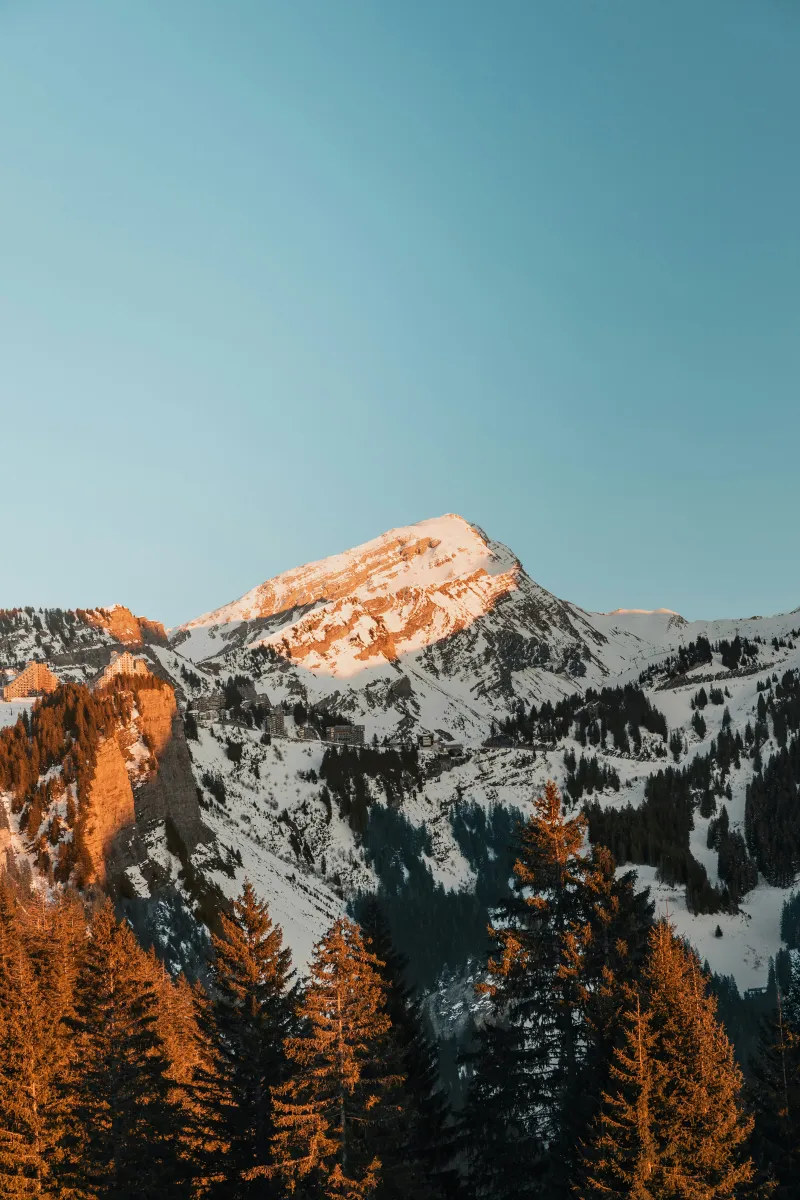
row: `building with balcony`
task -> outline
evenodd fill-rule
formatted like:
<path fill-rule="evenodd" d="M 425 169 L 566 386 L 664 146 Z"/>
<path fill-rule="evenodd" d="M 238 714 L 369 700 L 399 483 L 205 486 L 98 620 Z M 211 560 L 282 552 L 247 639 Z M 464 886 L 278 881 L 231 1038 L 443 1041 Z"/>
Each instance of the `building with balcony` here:
<path fill-rule="evenodd" d="M 48 667 L 45 663 L 32 661 L 14 678 L 3 688 L 3 696 L 4 700 L 18 699 L 44 695 L 54 692 L 59 685 L 59 680 Z"/>

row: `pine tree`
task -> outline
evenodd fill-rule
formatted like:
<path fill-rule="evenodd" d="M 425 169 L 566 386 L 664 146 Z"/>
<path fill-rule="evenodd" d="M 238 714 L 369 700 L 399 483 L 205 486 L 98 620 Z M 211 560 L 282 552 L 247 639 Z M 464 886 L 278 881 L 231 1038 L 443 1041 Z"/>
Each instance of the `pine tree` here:
<path fill-rule="evenodd" d="M 751 1090 L 755 1119 L 754 1148 L 760 1179 L 774 1181 L 773 1200 L 789 1200 L 796 1195 L 800 1169 L 800 973 L 795 966 L 787 995 L 778 990 L 776 1010 L 762 1032 L 759 1056 L 753 1067 Z"/>
<path fill-rule="evenodd" d="M 151 948 L 144 960 L 146 978 L 152 987 L 155 1003 L 155 1030 L 162 1043 L 166 1064 L 165 1076 L 168 1084 L 168 1100 L 173 1116 L 173 1133 L 180 1160 L 180 1175 L 194 1182 L 198 1195 L 206 1175 L 204 1165 L 208 1154 L 221 1148 L 208 1145 L 197 1126 L 202 1124 L 202 1114 L 197 1102 L 196 1080 L 202 1072 L 212 1072 L 214 1068 L 213 1054 L 207 1035 L 199 1026 L 198 1013 L 203 1010 L 200 995 L 208 1002 L 199 984 L 196 992 L 181 974 L 173 981 Z"/>
<path fill-rule="evenodd" d="M 613 1200 L 659 1200 L 663 1193 L 658 1190 L 656 1137 L 654 1131 L 653 1099 L 654 1076 L 654 1037 L 648 1012 L 643 1012 L 639 996 L 628 990 L 629 1007 L 625 1013 L 624 1043 L 617 1048 L 610 1069 L 611 1092 L 605 1094 L 603 1107 L 598 1117 L 594 1140 L 585 1162 L 585 1182 L 581 1196 L 603 1196 Z"/>
<path fill-rule="evenodd" d="M 86 954 L 76 982 L 74 1015 L 66 1021 L 73 1034 L 75 1058 L 81 1070 L 63 1086 L 70 1117 L 63 1143 L 65 1154 L 63 1180 L 67 1194 L 99 1200 L 160 1200 L 184 1195 L 174 1143 L 175 1112 L 169 1101 L 168 1065 L 163 1044 L 156 1031 L 156 1002 L 144 955 L 127 924 L 117 924 L 110 901 L 105 901 L 93 916 Z"/>
<path fill-rule="evenodd" d="M 594 846 L 583 878 L 579 918 L 566 937 L 561 974 L 573 976 L 577 987 L 580 1020 L 581 1062 L 569 1081 L 570 1091 L 558 1154 L 568 1176 L 575 1178 L 580 1166 L 579 1144 L 586 1138 L 609 1083 L 614 1047 L 623 1041 L 628 988 L 638 979 L 648 949 L 648 938 L 653 922 L 653 906 L 648 889 L 636 891 L 636 873 L 628 871 L 618 877 L 614 857 L 606 847 Z"/>
<path fill-rule="evenodd" d="M 385 1061 L 403 1080 L 394 1104 L 389 1107 L 386 1125 L 380 1129 L 375 1151 L 383 1163 L 382 1179 L 378 1192 L 379 1200 L 403 1200 L 412 1195 L 419 1200 L 436 1200 L 457 1195 L 460 1190 L 459 1177 L 452 1164 L 455 1156 L 454 1126 L 447 1101 L 440 1081 L 438 1047 L 426 1034 L 422 1006 L 414 990 L 406 983 L 407 961 L 393 946 L 388 925 L 377 902 L 366 905 L 361 926 L 378 961 L 377 966 L 386 989 L 386 1008 L 391 1024 Z"/>
<path fill-rule="evenodd" d="M 478 1049 L 466 1058 L 475 1073 L 461 1122 L 461 1141 L 476 1195 L 494 1199 L 549 1195 L 568 1188 L 563 1162 L 550 1153 L 564 1135 L 567 1105 L 581 1051 L 579 1040 L 580 989 L 574 973 L 564 969 L 568 938 L 575 954 L 587 860 L 583 849 L 586 821 L 582 814 L 566 820 L 556 784 L 548 780 L 543 795 L 534 801 L 534 814 L 519 832 L 518 858 L 514 865 L 515 889 L 490 931 L 499 953 L 489 961 L 487 982 L 480 987 L 491 998 L 490 1011 L 478 1036 Z"/>
<path fill-rule="evenodd" d="M 7 1197 L 40 1197 L 45 1200 L 56 1195 L 54 1172 L 58 1142 L 63 1128 L 64 1102 L 58 1087 L 58 1075 L 64 1072 L 66 1060 L 64 1032 L 53 1012 L 42 980 L 37 976 L 22 937 L 17 929 L 0 976 L 0 1192 Z"/>
<path fill-rule="evenodd" d="M 640 995 L 631 989 L 625 1046 L 616 1048 L 611 1080 L 586 1158 L 585 1197 L 634 1195 L 661 1200 L 732 1200 L 753 1179 L 753 1165 L 745 1156 L 745 1145 L 753 1125 L 741 1107 L 742 1076 L 734 1061 L 732 1049 L 715 1015 L 716 1001 L 709 995 L 696 953 L 678 940 L 664 921 L 659 923 L 650 934 L 650 947 Z"/>
<path fill-rule="evenodd" d="M 313 1195 L 358 1200 L 373 1193 L 380 1183 L 382 1163 L 371 1151 L 385 1119 L 385 1109 L 402 1080 L 386 1071 L 384 1064 L 391 1023 L 386 1011 L 386 992 L 377 958 L 367 950 L 359 927 L 347 918 L 340 918 L 314 949 L 309 984 L 298 1011 L 301 1022 L 299 1035 L 286 1039 L 286 1051 L 295 1073 L 274 1092 L 277 1130 L 274 1141 L 276 1169 L 291 1193 L 299 1185 L 317 1189 Z"/>
<path fill-rule="evenodd" d="M 272 1090 L 287 1078 L 287 1066 L 283 1048 L 286 1037 L 293 1031 L 297 991 L 292 982 L 291 952 L 283 946 L 282 930 L 271 921 L 267 905 L 259 901 L 251 884 L 246 881 L 240 898 L 234 902 L 232 918 L 221 915 L 222 935 L 213 937 L 215 953 L 211 1005 L 199 1004 L 200 1033 L 204 1036 L 211 1063 L 198 1069 L 195 1095 L 200 1127 L 200 1139 L 210 1147 L 211 1156 L 204 1173 L 213 1196 L 234 1198 L 265 1195 L 272 1186 L 261 1170 L 271 1163 L 274 1124 Z"/>

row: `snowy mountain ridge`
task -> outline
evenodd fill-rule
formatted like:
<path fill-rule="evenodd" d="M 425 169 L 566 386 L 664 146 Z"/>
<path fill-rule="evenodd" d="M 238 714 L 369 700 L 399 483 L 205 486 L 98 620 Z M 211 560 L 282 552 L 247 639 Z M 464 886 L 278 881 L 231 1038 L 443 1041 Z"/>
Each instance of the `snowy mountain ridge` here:
<path fill-rule="evenodd" d="M 753 746 L 745 741 L 763 695 L 800 670 L 798 612 L 765 618 L 689 622 L 670 610 L 590 613 L 534 583 L 513 552 L 461 518 L 451 514 L 390 531 L 360 547 L 284 573 L 233 602 L 160 636 L 160 627 L 119 608 L 72 613 L 20 608 L 0 615 L 0 667 L 11 673 L 28 658 L 47 659 L 63 681 L 89 682 L 117 648 L 130 644 L 175 691 L 177 706 L 172 749 L 163 761 L 164 801 L 145 814 L 143 793 L 134 797 L 147 855 L 126 868 L 119 886 L 138 903 L 161 903 L 149 879 L 159 877 L 194 907 L 200 886 L 232 898 L 247 876 L 268 901 L 301 965 L 331 920 L 361 891 L 383 886 L 376 838 L 400 838 L 393 850 L 440 898 L 473 895 L 500 843 L 477 831 L 487 821 L 505 838 L 513 814 L 529 812 L 531 799 L 550 777 L 567 793 L 577 760 L 595 758 L 600 774 L 585 796 L 605 810 L 643 806 L 650 780 L 669 764 L 682 771 L 711 751 L 726 729 L 741 740 L 746 750 L 724 770 L 714 767 L 718 804 L 726 810 L 732 835 L 745 831 L 746 795 L 754 777 Z M 769 960 L 780 947 L 780 911 L 791 888 L 771 885 L 763 876 L 731 911 L 690 912 L 682 886 L 664 883 L 655 867 L 639 861 L 636 871 L 715 970 L 735 976 L 741 988 L 764 985 Z M 364 726 L 365 743 L 382 759 L 353 791 L 361 815 L 325 775 L 331 750 L 320 736 L 325 720 L 338 718 Z M 668 736 L 643 731 L 626 748 L 606 740 L 592 714 L 600 689 L 632 684 L 663 719 Z M 556 735 L 524 737 L 509 727 L 520 715 L 574 697 L 576 715 L 590 687 L 585 715 L 597 737 L 578 741 L 580 721 Z M 696 810 L 686 846 L 713 888 L 723 887 L 709 817 Z M 205 830 L 178 854 L 160 815 L 176 788 Z M 779 725 L 766 716 L 759 751 L 765 763 L 781 748 Z M 0 727 L 13 724 L 34 701 L 0 702 Z M 269 738 L 263 714 L 270 705 L 283 708 L 286 732 Z M 36 871 L 37 854 L 19 833 L 5 795 L 15 847 Z M 719 697 L 706 705 L 702 727 L 696 721 L 695 696 L 714 681 Z M 199 701 L 225 695 L 205 724 L 189 718 Z M 255 708 L 230 706 L 238 686 L 246 690 Z M 403 748 L 414 747 L 415 765 L 392 766 Z M 437 731 L 433 747 L 415 749 L 421 731 Z M 734 661 L 724 647 L 738 638 L 746 648 Z M 448 759 L 447 739 L 463 745 L 464 754 Z M 688 652 L 706 638 L 709 646 L 695 662 Z M 295 723 L 294 711 L 308 712 L 309 724 Z"/>
<path fill-rule="evenodd" d="M 531 579 L 514 553 L 456 514 L 449 514 L 387 533 L 357 548 L 285 573 L 254 588 L 243 597 L 171 631 L 170 643 L 182 656 L 220 676 L 259 671 L 259 687 L 276 700 L 298 700 L 334 708 L 366 724 L 370 736 L 405 735 L 415 727 L 442 728 L 468 740 L 483 741 L 495 721 L 519 704 L 540 703 L 610 682 L 634 680 L 643 669 L 701 635 L 715 639 L 755 633 L 784 634 L 792 625 L 791 615 L 765 620 L 690 622 L 671 610 L 619 609 L 607 614 L 593 613 L 558 598 Z M 270 650 L 269 657 L 255 660 L 253 650 Z"/>

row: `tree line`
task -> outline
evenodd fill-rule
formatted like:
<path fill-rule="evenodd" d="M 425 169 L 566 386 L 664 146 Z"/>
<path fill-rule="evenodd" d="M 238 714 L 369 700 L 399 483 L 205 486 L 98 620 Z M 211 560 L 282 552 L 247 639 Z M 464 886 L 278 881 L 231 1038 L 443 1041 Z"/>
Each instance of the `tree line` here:
<path fill-rule="evenodd" d="M 716 1013 L 716 1002 L 696 955 L 664 921 L 654 922 L 652 902 L 603 846 L 586 847 L 584 815 L 567 816 L 555 785 L 550 782 L 514 838 L 513 885 L 492 918 L 490 951 L 476 997 L 480 1020 L 461 1067 L 468 1080 L 466 1104 L 453 1114 L 439 1083 L 436 1050 L 425 1030 L 423 1012 L 377 907 L 365 905 L 360 923 L 342 915 L 315 946 L 307 977 L 298 981 L 281 932 L 249 883 L 221 921 L 207 987 L 170 977 L 152 952 L 145 953 L 109 901 L 62 888 L 50 898 L 5 876 L 0 883 L 0 1193 L 49 1200 L 136 1200 L 223 1198 L 490 1200 L 562 1196 L 705 1200 L 743 1196 L 769 1184 L 780 1198 L 792 1196 L 800 1163 L 800 981 L 790 978 L 768 1027 L 749 1093 Z"/>
<path fill-rule="evenodd" d="M 26 840 L 28 849 L 35 854 L 37 867 L 50 883 L 84 885 L 91 876 L 92 866 L 85 842 L 85 830 L 89 812 L 89 793 L 99 744 L 132 720 L 137 695 L 141 690 L 163 689 L 169 686 L 153 675 L 117 678 L 95 693 L 82 684 L 64 684 L 37 702 L 30 714 L 24 710 L 14 726 L 0 730 L 0 790 L 10 793 L 11 812 L 19 817 L 18 827 Z"/>
<path fill-rule="evenodd" d="M 606 749 L 609 735 L 615 749 L 625 754 L 641 752 L 641 729 L 647 730 L 667 741 L 668 731 L 665 717 L 650 701 L 641 688 L 627 683 L 624 687 L 603 688 L 599 692 L 590 688 L 582 695 L 578 693 L 561 699 L 555 703 L 546 700 L 539 708 L 533 703 L 528 711 L 520 701 L 511 715 L 500 722 L 499 731 L 502 738 L 517 743 L 530 744 L 537 740 L 548 743 L 556 742 L 573 734 L 582 746 L 601 746 Z"/>

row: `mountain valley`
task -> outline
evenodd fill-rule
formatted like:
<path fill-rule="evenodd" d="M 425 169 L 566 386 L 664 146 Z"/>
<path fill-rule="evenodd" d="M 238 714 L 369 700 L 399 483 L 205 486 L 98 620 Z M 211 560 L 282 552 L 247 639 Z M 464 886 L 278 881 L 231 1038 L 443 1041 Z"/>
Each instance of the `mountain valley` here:
<path fill-rule="evenodd" d="M 377 893 L 442 1039 L 454 1036 L 471 1017 L 471 984 L 484 960 L 487 912 L 508 886 L 513 825 L 551 778 L 572 808 L 587 807 L 590 836 L 610 843 L 621 867 L 627 862 L 717 975 L 734 979 L 739 991 L 766 988 L 771 963 L 786 944 L 780 923 L 800 865 L 798 738 L 800 727 L 800 614 L 689 622 L 669 611 L 589 613 L 534 583 L 513 553 L 458 516 L 450 515 L 389 532 L 361 547 L 280 575 L 233 602 L 170 631 L 121 607 L 70 612 L 21 608 L 0 613 L 0 662 L 8 686 L 29 661 L 46 662 L 60 684 L 52 696 L 0 700 L 1 755 L 9 753 L 14 729 L 30 731 L 36 705 L 54 712 L 62 690 L 98 697 L 97 677 L 127 651 L 143 661 L 147 683 L 120 674 L 112 687 L 118 714 L 99 722 L 87 758 L 93 778 L 64 765 L 77 736 L 65 727 L 63 749 L 3 791 L 6 861 L 47 890 L 65 879 L 66 850 L 82 820 L 106 831 L 90 840 L 85 886 L 105 887 L 174 967 L 200 971 L 206 927 L 249 878 L 281 926 L 300 966 L 334 918 Z M 144 713 L 150 692 L 165 697 L 159 734 Z"/>

